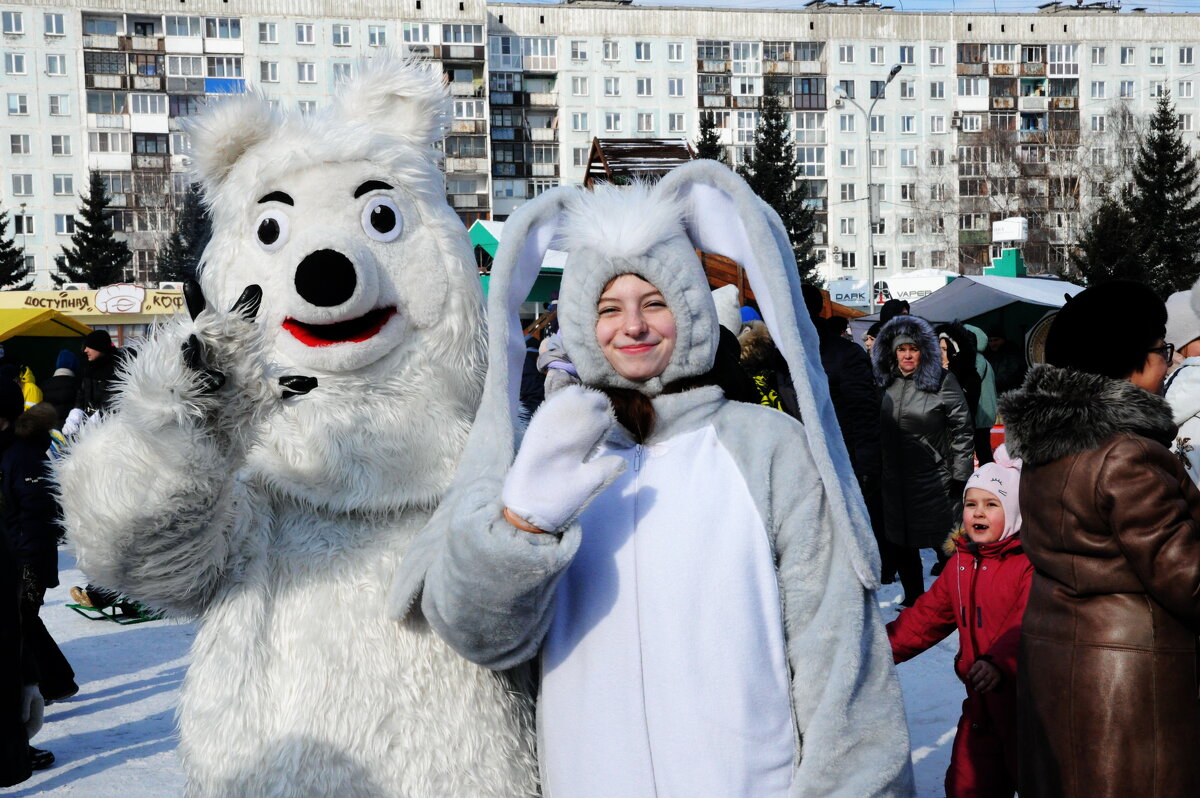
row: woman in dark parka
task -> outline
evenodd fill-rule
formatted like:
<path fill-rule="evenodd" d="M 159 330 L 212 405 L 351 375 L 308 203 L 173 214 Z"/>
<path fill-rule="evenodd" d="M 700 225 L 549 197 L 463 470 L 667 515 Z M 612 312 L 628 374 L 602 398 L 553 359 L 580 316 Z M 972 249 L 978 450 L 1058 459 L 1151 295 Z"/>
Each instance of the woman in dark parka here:
<path fill-rule="evenodd" d="M 1022 387 L 1001 400 L 1009 450 L 1024 460 L 1020 492 L 1024 549 L 1035 570 L 1023 625 L 1018 684 L 1019 722 L 1019 794 L 1024 798 L 1194 798 L 1200 795 L 1200 686 L 1197 679 L 1200 625 L 1200 496 L 1183 463 L 1168 450 L 1177 433 L 1169 404 L 1159 395 L 1171 353 L 1164 344 L 1166 313 L 1163 303 L 1143 284 L 1121 281 L 1091 287 L 1070 300 L 1054 321 L 1046 340 L 1046 364 L 1030 370 Z"/>
<path fill-rule="evenodd" d="M 909 607 L 924 590 L 919 548 L 938 548 L 956 525 L 956 508 L 973 468 L 973 422 L 963 393 L 955 377 L 941 367 L 941 354 L 936 334 L 925 319 L 903 314 L 883 325 L 872 349 L 872 363 L 877 384 L 884 389 L 880 412 L 883 471 L 882 481 L 885 529 L 889 541 L 905 548 L 898 567 L 905 594 L 902 603 Z"/>

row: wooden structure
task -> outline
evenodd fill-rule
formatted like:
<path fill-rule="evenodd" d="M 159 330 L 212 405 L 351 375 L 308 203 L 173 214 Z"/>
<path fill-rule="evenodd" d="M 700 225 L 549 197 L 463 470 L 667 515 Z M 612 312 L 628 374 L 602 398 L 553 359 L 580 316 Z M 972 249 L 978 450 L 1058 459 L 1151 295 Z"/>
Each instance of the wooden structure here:
<path fill-rule="evenodd" d="M 672 169 L 695 158 L 695 151 L 686 139 L 607 139 L 593 138 L 585 171 L 584 187 L 589 189 L 596 183 L 624 184 L 637 179 L 652 180 L 660 178 Z"/>
<path fill-rule="evenodd" d="M 745 305 L 748 300 L 755 301 L 755 296 L 743 270 L 735 261 L 720 255 L 697 251 L 706 274 L 710 288 L 719 288 L 729 284 L 737 287 L 739 296 L 739 304 Z M 832 317 L 855 318 L 866 314 L 863 311 L 834 302 L 830 298 L 829 292 L 823 289 L 824 308 L 821 315 L 827 318 Z"/>

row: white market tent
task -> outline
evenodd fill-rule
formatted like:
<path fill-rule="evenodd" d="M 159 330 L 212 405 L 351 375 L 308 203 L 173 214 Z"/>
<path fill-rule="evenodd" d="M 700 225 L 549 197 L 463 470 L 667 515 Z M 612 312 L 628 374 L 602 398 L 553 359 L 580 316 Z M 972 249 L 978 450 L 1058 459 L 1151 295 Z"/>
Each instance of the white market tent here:
<path fill-rule="evenodd" d="M 1061 308 L 1065 304 L 1067 296 L 1073 296 L 1082 291 L 1083 287 L 1061 280 L 1031 277 L 961 276 L 944 287 L 921 299 L 911 303 L 911 312 L 935 323 L 970 319 L 1014 303 L 1039 306 L 1049 309 Z"/>

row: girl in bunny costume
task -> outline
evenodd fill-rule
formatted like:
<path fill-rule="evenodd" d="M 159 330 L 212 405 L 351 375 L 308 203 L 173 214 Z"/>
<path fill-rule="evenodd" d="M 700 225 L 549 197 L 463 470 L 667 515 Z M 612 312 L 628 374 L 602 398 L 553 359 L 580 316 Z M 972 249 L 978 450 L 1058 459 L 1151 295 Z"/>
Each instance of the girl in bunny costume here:
<path fill-rule="evenodd" d="M 401 616 L 415 607 L 465 657 L 498 670 L 533 661 L 540 667 L 539 756 L 545 794 L 554 798 L 625 795 L 749 796 L 904 796 L 912 793 L 908 740 L 900 696 L 874 594 L 878 557 L 854 481 L 820 369 L 817 338 L 802 304 L 793 256 L 778 218 L 739 177 L 715 162 L 699 161 L 676 169 L 655 186 L 564 188 L 546 193 L 513 214 L 494 266 L 489 313 L 489 369 L 483 401 L 456 482 L 403 566 L 392 597 Z M 718 338 L 717 315 L 695 248 L 731 257 L 745 267 L 769 327 L 791 368 L 805 425 L 765 407 L 728 401 L 711 378 Z M 514 422 L 521 353 L 517 311 L 551 242 L 569 254 L 558 305 L 563 341 L 583 383 L 550 396 L 518 442 Z"/>

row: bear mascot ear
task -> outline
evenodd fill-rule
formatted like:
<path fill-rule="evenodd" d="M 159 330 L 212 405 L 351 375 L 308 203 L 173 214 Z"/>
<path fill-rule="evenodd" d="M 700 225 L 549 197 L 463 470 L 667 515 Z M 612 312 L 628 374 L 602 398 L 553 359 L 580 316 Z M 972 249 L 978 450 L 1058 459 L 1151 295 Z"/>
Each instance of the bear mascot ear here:
<path fill-rule="evenodd" d="M 347 80 L 334 100 L 333 117 L 347 123 L 367 125 L 386 135 L 416 146 L 430 146 L 441 139 L 447 119 L 447 99 L 441 80 L 432 79 L 430 74 L 434 66 L 431 62 L 404 60 L 382 53 L 369 61 L 360 61 L 354 78 Z"/>
<path fill-rule="evenodd" d="M 186 124 L 185 129 L 191 138 L 193 154 L 192 172 L 210 197 L 215 186 L 224 180 L 235 163 L 252 147 L 267 138 L 281 122 L 280 117 L 269 105 L 265 97 L 257 92 L 250 92 L 244 95 L 227 98 L 207 107 L 197 120 Z"/>

